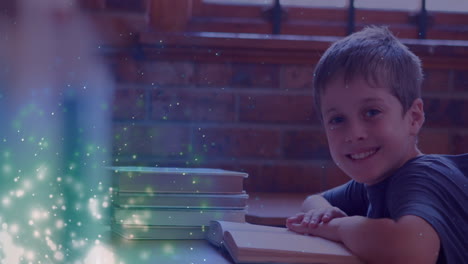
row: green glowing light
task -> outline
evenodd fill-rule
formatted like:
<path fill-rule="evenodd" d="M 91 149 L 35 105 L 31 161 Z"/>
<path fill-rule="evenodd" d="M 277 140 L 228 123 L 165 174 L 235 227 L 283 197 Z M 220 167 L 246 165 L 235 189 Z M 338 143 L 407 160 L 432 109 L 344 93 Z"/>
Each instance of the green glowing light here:
<path fill-rule="evenodd" d="M 174 246 L 171 244 L 167 243 L 163 245 L 163 253 L 167 255 L 173 255 L 175 252 Z"/>
<path fill-rule="evenodd" d="M 12 172 L 12 168 L 11 165 L 7 164 L 5 164 L 4 166 L 3 164 L 2 170 L 4 174 L 10 174 Z"/>

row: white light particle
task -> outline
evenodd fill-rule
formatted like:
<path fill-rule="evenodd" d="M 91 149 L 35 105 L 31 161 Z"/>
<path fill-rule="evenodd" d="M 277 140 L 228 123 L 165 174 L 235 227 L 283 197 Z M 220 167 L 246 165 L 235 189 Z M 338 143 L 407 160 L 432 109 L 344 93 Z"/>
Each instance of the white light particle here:
<path fill-rule="evenodd" d="M 99 244 L 93 247 L 88 253 L 84 261 L 84 264 L 105 263 L 113 264 L 116 263 L 116 260 L 113 252 L 107 248 Z"/>
<path fill-rule="evenodd" d="M 64 256 L 62 252 L 58 251 L 56 253 L 55 251 L 54 257 L 55 259 L 60 261 L 64 259 Z"/>
<path fill-rule="evenodd" d="M 6 197 L 2 199 L 2 204 L 6 207 L 10 205 L 11 204 L 11 200 L 7 197 Z"/>
<path fill-rule="evenodd" d="M 32 213 L 32 218 L 38 220 L 36 219 L 40 219 L 40 212 L 37 210 L 33 210 Z"/>
<path fill-rule="evenodd" d="M 41 180 L 45 179 L 47 170 L 47 168 L 43 166 L 39 167 L 36 171 L 37 171 L 37 177 L 40 181 Z"/>
<path fill-rule="evenodd" d="M 32 188 L 32 183 L 28 180 L 24 180 L 23 183 L 24 189 L 29 190 Z"/>
<path fill-rule="evenodd" d="M 46 239 L 46 242 L 50 249 L 54 251 L 58 250 L 57 249 L 57 246 L 48 236 L 44 239 Z"/>
<path fill-rule="evenodd" d="M 55 224 L 56 228 L 59 229 L 63 228 L 64 226 L 64 222 L 61 220 L 57 220 Z"/>
<path fill-rule="evenodd" d="M 17 190 L 16 193 L 16 197 L 20 197 L 24 196 L 24 191 L 22 190 Z"/>
<path fill-rule="evenodd" d="M 10 227 L 10 231 L 13 235 L 14 234 L 18 233 L 19 229 L 19 226 L 16 224 L 12 224 Z"/>
<path fill-rule="evenodd" d="M 2 231 L 1 233 L 0 231 L 0 244 L 2 247 L 2 256 L 1 263 L 20 263 L 20 259 L 21 257 L 24 253 L 24 249 L 16 246 L 13 241 L 12 237 L 6 232 Z"/>
<path fill-rule="evenodd" d="M 26 259 L 30 261 L 33 261 L 35 259 L 35 255 L 33 251 L 29 251 L 24 255 L 26 255 Z"/>

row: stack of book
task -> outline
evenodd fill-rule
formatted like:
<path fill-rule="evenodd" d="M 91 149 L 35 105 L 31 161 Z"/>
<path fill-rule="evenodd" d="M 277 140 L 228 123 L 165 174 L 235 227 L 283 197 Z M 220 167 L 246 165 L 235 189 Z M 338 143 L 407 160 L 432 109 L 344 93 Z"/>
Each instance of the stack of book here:
<path fill-rule="evenodd" d="M 244 173 L 219 169 L 191 168 L 128 167 L 112 167 L 114 174 L 114 185 L 111 227 L 112 231 L 127 239 L 204 239 L 211 220 L 219 220 L 237 222 L 245 222 L 246 206 L 248 196 L 243 189 L 243 181 L 248 175 Z"/>

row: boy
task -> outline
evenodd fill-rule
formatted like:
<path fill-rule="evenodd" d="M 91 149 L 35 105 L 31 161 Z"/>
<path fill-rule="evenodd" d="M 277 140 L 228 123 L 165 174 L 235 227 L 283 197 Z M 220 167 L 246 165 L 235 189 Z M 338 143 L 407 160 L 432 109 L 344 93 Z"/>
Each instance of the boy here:
<path fill-rule="evenodd" d="M 303 204 L 303 213 L 288 218 L 286 225 L 290 230 L 300 233 L 318 236 L 343 243 L 354 253 L 368 263 L 468 263 L 468 178 L 468 155 L 423 155 L 417 147 L 417 136 L 424 121 L 423 103 L 420 97 L 422 74 L 420 60 L 402 44 L 386 28 L 370 27 L 334 43 L 323 55 L 316 67 L 314 77 L 314 90 L 315 102 L 325 129 L 331 155 L 334 161 L 352 180 L 345 184 L 320 194 L 308 197 Z"/>

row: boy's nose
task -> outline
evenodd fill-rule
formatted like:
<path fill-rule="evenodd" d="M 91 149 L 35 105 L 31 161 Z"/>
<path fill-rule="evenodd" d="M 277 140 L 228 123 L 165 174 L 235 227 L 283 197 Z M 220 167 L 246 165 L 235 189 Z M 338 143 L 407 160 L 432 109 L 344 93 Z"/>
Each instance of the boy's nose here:
<path fill-rule="evenodd" d="M 356 123 L 352 123 L 354 124 L 350 124 L 348 132 L 345 139 L 346 142 L 350 142 L 359 141 L 363 140 L 367 138 L 367 129 L 362 124 Z"/>

